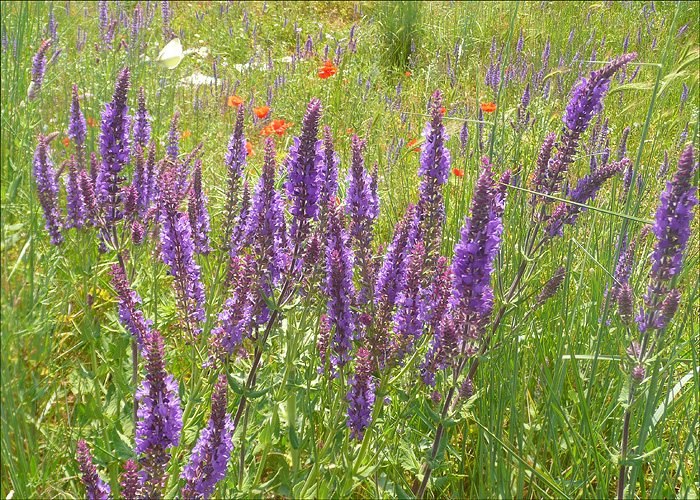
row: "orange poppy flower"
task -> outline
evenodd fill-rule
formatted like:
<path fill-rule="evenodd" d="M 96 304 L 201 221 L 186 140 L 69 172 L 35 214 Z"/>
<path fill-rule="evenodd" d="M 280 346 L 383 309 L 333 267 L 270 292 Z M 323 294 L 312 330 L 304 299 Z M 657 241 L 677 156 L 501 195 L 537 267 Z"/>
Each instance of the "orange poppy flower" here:
<path fill-rule="evenodd" d="M 351 128 L 349 128 L 348 127 L 347 132 L 348 135 L 353 133 L 355 131 Z"/>
<path fill-rule="evenodd" d="M 253 110 L 257 117 L 261 119 L 265 117 L 266 117 L 269 112 L 270 108 L 269 106 L 261 106 L 263 107 L 258 107 L 253 109 Z"/>
<path fill-rule="evenodd" d="M 409 148 L 416 144 L 419 141 L 416 139 L 412 139 L 407 145 L 406 147 Z M 421 148 L 419 147 L 413 150 L 415 152 L 420 152 L 421 150 Z"/>
<path fill-rule="evenodd" d="M 261 131 L 261 135 L 269 135 L 275 133 L 280 136 L 283 135 L 284 131 L 293 125 L 293 123 L 285 123 L 285 120 L 281 119 L 282 120 L 274 120 L 269 124 Z"/>
<path fill-rule="evenodd" d="M 227 103 L 229 107 L 239 106 L 243 101 L 241 97 L 237 96 L 233 95 L 235 96 L 229 96 L 228 99 Z"/>
<path fill-rule="evenodd" d="M 455 168 L 452 169 L 452 173 L 456 176 L 459 177 L 463 177 L 464 175 L 464 170 L 460 169 L 459 169 L 455 167 Z"/>
<path fill-rule="evenodd" d="M 64 145 L 64 146 L 68 147 L 70 142 L 69 138 L 66 138 L 61 141 Z"/>
<path fill-rule="evenodd" d="M 344 79 L 344 83 L 346 84 L 350 82 L 349 81 L 348 79 Z"/>
<path fill-rule="evenodd" d="M 406 71 L 405 74 L 406 77 L 410 77 L 411 76 L 411 72 L 410 71 Z"/>
<path fill-rule="evenodd" d="M 254 150 L 250 141 L 246 141 L 246 146 L 247 156 L 250 156 L 255 154 Z"/>
<path fill-rule="evenodd" d="M 97 124 L 93 118 L 89 116 L 87 121 L 89 126 L 94 127 L 97 125 Z"/>
<path fill-rule="evenodd" d="M 188 130 L 186 130 L 182 133 L 181 138 L 184 138 L 182 139 L 189 137 L 191 134 L 192 133 Z"/>
<path fill-rule="evenodd" d="M 334 66 L 331 60 L 327 60 L 323 67 L 319 68 L 318 72 L 318 76 L 323 79 L 327 78 L 337 73 L 338 68 Z"/>
<path fill-rule="evenodd" d="M 490 102 L 488 103 L 482 103 L 481 106 L 482 111 L 487 112 L 492 112 L 496 110 L 496 106 L 494 103 Z"/>
<path fill-rule="evenodd" d="M 444 115 L 446 111 L 446 108 L 445 107 L 441 107 L 441 114 L 443 114 Z"/>

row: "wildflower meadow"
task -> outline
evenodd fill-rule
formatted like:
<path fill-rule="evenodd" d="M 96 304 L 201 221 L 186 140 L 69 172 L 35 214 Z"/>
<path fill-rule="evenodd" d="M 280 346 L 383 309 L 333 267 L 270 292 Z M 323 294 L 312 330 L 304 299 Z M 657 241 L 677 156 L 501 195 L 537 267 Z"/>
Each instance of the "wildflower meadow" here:
<path fill-rule="evenodd" d="M 700 250 L 698 206 L 700 98 L 699 3 L 678 1 L 397 2 L 133 1 L 1 2 L 1 257 L 1 498 L 233 498 L 572 498 L 698 498 L 700 491 Z"/>

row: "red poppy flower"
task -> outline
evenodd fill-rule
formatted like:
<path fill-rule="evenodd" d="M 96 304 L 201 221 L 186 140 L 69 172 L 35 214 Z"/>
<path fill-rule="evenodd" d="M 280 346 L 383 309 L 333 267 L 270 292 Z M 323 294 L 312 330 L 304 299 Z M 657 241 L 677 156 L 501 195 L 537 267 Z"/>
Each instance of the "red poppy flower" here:
<path fill-rule="evenodd" d="M 64 145 L 64 146 L 68 147 L 70 142 L 69 138 L 66 138 L 61 141 Z"/>
<path fill-rule="evenodd" d="M 459 169 L 455 167 L 455 168 L 452 169 L 452 173 L 456 176 L 459 177 L 463 177 L 464 175 L 464 170 Z"/>
<path fill-rule="evenodd" d="M 445 107 L 441 107 L 441 114 L 443 114 L 444 115 L 446 111 L 446 108 Z"/>
<path fill-rule="evenodd" d="M 269 112 L 270 108 L 269 106 L 261 106 L 263 107 L 258 107 L 253 109 L 253 110 L 257 117 L 261 119 L 265 117 L 266 117 Z"/>
<path fill-rule="evenodd" d="M 355 131 L 351 128 L 349 128 L 348 127 L 347 132 L 348 135 L 353 133 Z"/>
<path fill-rule="evenodd" d="M 237 96 L 233 95 L 235 96 L 229 96 L 227 103 L 229 107 L 239 106 L 243 101 L 241 97 Z"/>
<path fill-rule="evenodd" d="M 275 133 L 280 136 L 283 135 L 284 131 L 293 125 L 293 123 L 285 123 L 285 120 L 274 120 L 269 124 L 261 131 L 261 135 L 269 135 Z"/>
<path fill-rule="evenodd" d="M 409 142 L 406 147 L 409 148 L 415 144 L 417 143 L 417 139 L 413 139 L 410 141 Z"/>
<path fill-rule="evenodd" d="M 411 72 L 410 71 L 406 71 L 405 74 L 406 77 L 410 77 L 411 76 Z"/>
<path fill-rule="evenodd" d="M 250 156 L 255 154 L 254 150 L 250 141 L 246 141 L 246 146 L 247 156 Z"/>
<path fill-rule="evenodd" d="M 89 126 L 94 127 L 97 125 L 97 124 L 93 118 L 89 116 L 87 121 Z"/>
<path fill-rule="evenodd" d="M 482 103 L 481 106 L 482 111 L 487 112 L 492 112 L 496 110 L 496 106 L 494 103 L 490 102 L 488 103 Z"/>
<path fill-rule="evenodd" d="M 328 78 L 333 75 L 337 73 L 338 68 L 334 66 L 331 60 L 327 60 L 323 67 L 319 68 L 318 72 L 318 76 L 323 79 Z"/>

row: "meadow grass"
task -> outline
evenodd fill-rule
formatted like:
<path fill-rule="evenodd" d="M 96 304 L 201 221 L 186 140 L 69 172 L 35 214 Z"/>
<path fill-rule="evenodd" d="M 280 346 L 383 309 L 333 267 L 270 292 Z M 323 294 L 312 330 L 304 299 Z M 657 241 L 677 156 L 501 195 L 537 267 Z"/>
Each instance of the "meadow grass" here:
<path fill-rule="evenodd" d="M 375 226 L 373 251 L 387 244 L 408 206 L 418 201 L 420 134 L 429 117 L 428 102 L 435 89 L 442 89 L 452 166 L 465 174 L 451 174 L 443 189 L 445 217 L 439 253 L 451 259 L 467 215 L 483 156 L 489 156 L 495 172 L 514 171 L 503 218 L 504 230 L 492 280 L 496 307 L 504 312 L 475 378 L 476 394 L 445 420 L 418 375 L 427 340 L 394 371 L 378 374 L 374 419 L 361 443 L 349 439 L 345 418 L 348 369 L 336 380 L 317 374 L 319 319 L 327 304 L 310 294 L 280 305 L 284 319 L 271 328 L 252 387 L 246 382 L 258 344 L 244 343 L 247 353 L 226 364 L 231 412 L 244 395 L 248 403 L 236 431 L 227 477 L 217 486 L 216 497 L 411 498 L 414 479 L 428 462 L 432 472 L 425 496 L 437 498 L 602 498 L 616 495 L 621 461 L 629 468 L 630 498 L 697 498 L 699 473 L 700 337 L 698 216 L 675 283 L 682 292 L 680 306 L 648 368 L 647 377 L 632 406 L 631 452 L 621 460 L 620 449 L 629 375 L 623 326 L 606 292 L 611 286 L 625 233 L 631 238 L 653 220 L 660 194 L 672 176 L 685 142 L 693 144 L 697 159 L 699 124 L 698 4 L 681 2 L 397 2 L 210 2 L 172 3 L 170 25 L 186 49 L 207 47 L 209 52 L 188 53 L 175 70 L 160 67 L 153 62 L 164 41 L 160 3 L 139 4 L 152 19 L 133 40 L 128 24 L 137 2 L 109 3 L 109 15 L 118 21 L 111 49 L 101 37 L 97 3 L 2 2 L 2 230 L 2 468 L 0 494 L 3 498 L 85 498 L 75 454 L 78 439 L 88 442 L 100 475 L 116 493 L 124 459 L 135 458 L 131 335 L 119 324 L 118 301 L 108 274 L 115 253 L 98 254 L 94 233 L 72 230 L 59 248 L 49 243 L 31 166 L 39 134 L 60 133 L 51 145 L 56 166 L 74 151 L 66 144 L 72 84 L 78 84 L 84 116 L 98 125 L 88 127 L 87 151 L 99 151 L 99 121 L 122 68 L 131 68 L 130 108 L 135 111 L 137 87 L 144 86 L 158 160 L 165 156 L 170 120 L 178 110 L 181 153 L 203 143 L 202 165 L 214 243 L 223 235 L 227 176 L 224 158 L 237 113 L 227 99 L 238 94 L 247 110 L 245 134 L 256 153 L 249 157 L 246 176 L 253 188 L 263 170 L 263 127 L 272 117 L 296 124 L 275 140 L 279 166 L 283 164 L 311 98 L 319 98 L 340 159 L 339 198 L 345 200 L 353 134 L 366 138 L 365 168 L 379 163 L 380 214 Z M 612 160 L 625 127 L 631 127 L 626 153 L 632 161 L 632 188 L 625 189 L 623 175 L 612 177 L 579 220 L 533 259 L 526 242 L 532 218 L 530 180 L 543 138 L 562 129 L 562 117 L 576 82 L 622 52 L 626 35 L 637 59 L 627 66 L 624 82 L 614 77 L 601 117 L 607 121 Z M 179 475 L 209 415 L 209 401 L 217 373 L 202 367 L 208 356 L 206 340 L 223 305 L 228 259 L 222 251 L 197 256 L 207 296 L 205 335 L 186 345 L 167 271 L 155 242 L 137 247 L 129 244 L 129 280 L 142 299 L 141 309 L 164 335 L 168 370 L 178 382 L 184 423 L 180 445 L 172 450 L 166 496 L 179 495 Z M 36 100 L 27 100 L 33 56 L 47 37 L 50 11 L 58 24 L 50 62 Z M 645 292 L 655 238 L 641 239 L 630 281 L 638 305 Z M 531 313 L 543 285 L 560 266 L 567 272 L 558 294 Z M 534 124 L 519 132 L 512 127 L 527 82 L 533 86 L 529 108 Z M 567 185 L 589 173 L 590 153 L 582 146 L 569 170 Z M 527 75 L 506 80 L 510 55 L 514 64 L 521 30 Z M 217 84 L 187 85 L 181 80 L 198 72 L 211 77 L 216 64 Z M 297 51 L 297 33 L 302 52 L 310 34 L 314 53 L 291 64 L 285 58 Z M 326 59 L 334 59 L 339 72 L 324 80 L 316 75 Z M 484 83 L 502 49 L 503 58 L 496 87 Z M 353 24 L 358 45 L 335 60 L 335 47 L 345 47 Z M 480 138 L 478 108 L 485 102 L 495 102 L 497 111 L 485 114 Z M 551 45 L 548 69 L 535 85 L 546 42 Z M 430 453 L 439 425 L 447 431 L 435 460 Z M 265 120 L 253 120 L 252 108 L 267 104 L 273 109 Z M 438 384 L 444 399 L 452 376 L 439 371 Z M 77 50 L 77 29 L 87 32 L 87 43 Z M 459 141 L 464 119 L 468 125 L 468 143 Z M 670 173 L 657 175 L 667 153 Z M 517 277 L 522 285 L 517 295 L 508 292 Z M 596 119 L 580 142 L 587 147 Z"/>

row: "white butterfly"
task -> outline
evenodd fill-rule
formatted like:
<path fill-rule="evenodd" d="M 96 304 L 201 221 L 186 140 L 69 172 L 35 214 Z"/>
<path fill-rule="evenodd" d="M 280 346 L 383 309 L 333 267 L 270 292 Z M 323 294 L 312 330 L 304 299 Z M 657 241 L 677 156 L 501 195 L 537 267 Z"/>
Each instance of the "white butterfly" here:
<path fill-rule="evenodd" d="M 156 60 L 159 65 L 168 69 L 173 69 L 177 67 L 183 58 L 183 50 L 179 38 L 174 38 L 161 50 Z"/>

